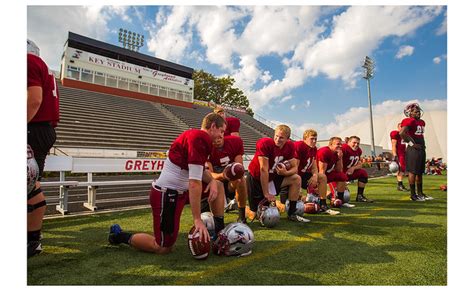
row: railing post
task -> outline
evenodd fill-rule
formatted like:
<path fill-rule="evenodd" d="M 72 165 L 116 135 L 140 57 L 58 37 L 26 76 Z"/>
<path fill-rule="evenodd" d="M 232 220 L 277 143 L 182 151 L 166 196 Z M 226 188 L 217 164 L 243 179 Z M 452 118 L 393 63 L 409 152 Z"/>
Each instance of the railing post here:
<path fill-rule="evenodd" d="M 97 208 L 95 204 L 96 204 L 96 192 L 97 186 L 88 186 L 88 201 L 84 203 L 83 202 L 83 206 L 93 211 L 95 211 Z M 92 182 L 92 173 L 87 173 L 87 182 Z"/>
<path fill-rule="evenodd" d="M 67 186 L 61 185 L 59 189 L 59 203 L 56 207 L 56 210 L 63 214 L 64 215 L 68 213 L 68 194 L 69 186 Z M 64 182 L 65 180 L 65 171 L 60 171 L 60 182 Z"/>

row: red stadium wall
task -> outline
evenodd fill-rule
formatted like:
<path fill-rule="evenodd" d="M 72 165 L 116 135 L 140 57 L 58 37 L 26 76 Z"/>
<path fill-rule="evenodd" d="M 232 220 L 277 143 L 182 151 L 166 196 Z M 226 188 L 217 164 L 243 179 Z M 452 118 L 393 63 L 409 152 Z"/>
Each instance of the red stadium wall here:
<path fill-rule="evenodd" d="M 63 86 L 86 90 L 103 93 L 120 96 L 137 99 L 167 104 L 184 107 L 190 108 L 194 107 L 192 103 L 176 100 L 161 97 L 142 93 L 136 92 L 115 88 L 108 87 L 74 80 L 63 78 L 61 82 Z"/>

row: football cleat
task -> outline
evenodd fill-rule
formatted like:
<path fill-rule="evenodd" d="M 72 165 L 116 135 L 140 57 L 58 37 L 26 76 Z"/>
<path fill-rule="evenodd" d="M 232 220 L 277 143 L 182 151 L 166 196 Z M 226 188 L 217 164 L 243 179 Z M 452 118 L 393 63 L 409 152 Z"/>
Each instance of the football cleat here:
<path fill-rule="evenodd" d="M 403 186 L 397 186 L 397 190 L 399 191 L 403 191 L 406 192 L 410 190 L 405 187 L 405 186 L 401 185 Z"/>
<path fill-rule="evenodd" d="M 416 195 L 411 195 L 410 198 L 412 201 L 418 201 L 422 202 L 425 201 L 424 197 Z"/>
<path fill-rule="evenodd" d="M 370 203 L 374 202 L 373 200 L 369 199 L 363 195 L 357 195 L 356 202 L 363 202 Z"/>
<path fill-rule="evenodd" d="M 434 198 L 430 196 L 426 195 L 424 193 L 422 194 L 417 195 L 424 198 L 424 200 L 433 200 Z"/>
<path fill-rule="evenodd" d="M 231 199 L 233 200 L 225 201 L 228 203 L 226 204 L 224 209 L 226 213 L 231 212 L 229 211 L 237 210 L 238 206 L 237 205 L 237 201 L 236 203 L 235 199 Z"/>
<path fill-rule="evenodd" d="M 344 203 L 340 206 L 343 207 L 348 208 L 352 208 L 356 206 L 353 204 L 348 203 Z"/>
<path fill-rule="evenodd" d="M 110 228 L 108 239 L 109 243 L 113 245 L 117 245 L 120 244 L 119 237 L 118 237 L 122 230 L 119 224 L 113 224 Z"/>
<path fill-rule="evenodd" d="M 310 222 L 310 220 L 300 216 L 296 214 L 292 214 L 294 215 L 291 215 L 287 217 L 289 221 L 299 222 L 306 223 Z"/>
<path fill-rule="evenodd" d="M 42 246 L 40 241 L 29 241 L 27 245 L 27 257 L 29 258 L 42 252 Z"/>

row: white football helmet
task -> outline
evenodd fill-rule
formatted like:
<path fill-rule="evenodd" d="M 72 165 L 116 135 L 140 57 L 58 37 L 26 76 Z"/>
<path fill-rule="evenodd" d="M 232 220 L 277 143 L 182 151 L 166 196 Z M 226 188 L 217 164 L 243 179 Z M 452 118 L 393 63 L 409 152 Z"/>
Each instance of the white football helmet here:
<path fill-rule="evenodd" d="M 256 216 L 259 220 L 261 224 L 261 225 L 266 227 L 271 228 L 278 224 L 278 223 L 280 219 L 280 214 L 277 207 L 273 205 L 268 206 L 263 203 L 261 203 L 266 201 L 266 199 L 264 199 L 259 205 L 257 210 L 257 214 Z"/>
<path fill-rule="evenodd" d="M 313 194 L 307 194 L 306 199 L 305 198 L 306 202 L 310 202 L 317 203 L 319 202 L 319 197 Z"/>
<path fill-rule="evenodd" d="M 34 155 L 33 151 L 29 145 L 27 145 L 27 194 L 28 194 L 35 189 L 36 181 L 38 180 L 39 172 L 39 168 L 37 163 L 34 157 Z"/>
<path fill-rule="evenodd" d="M 298 200 L 296 205 L 296 209 L 295 214 L 301 216 L 305 215 L 304 214 L 304 202 L 300 200 Z M 289 211 L 289 200 L 287 200 L 285 204 L 286 208 L 285 210 L 287 214 Z"/>
<path fill-rule="evenodd" d="M 399 170 L 399 166 L 397 162 L 393 161 L 389 164 L 389 171 L 392 173 L 396 174 Z"/>
<path fill-rule="evenodd" d="M 348 189 L 346 188 L 344 192 L 343 201 L 343 203 L 349 203 L 350 201 L 350 193 Z"/>
<path fill-rule="evenodd" d="M 252 254 L 252 247 L 255 240 L 253 232 L 245 223 L 235 222 L 231 223 L 219 232 L 218 236 L 213 246 L 214 251 L 217 255 L 234 256 L 246 256 Z"/>
<path fill-rule="evenodd" d="M 39 47 L 32 41 L 33 40 L 27 39 L 27 53 L 30 53 L 35 55 L 39 57 L 40 55 L 40 51 Z"/>
<path fill-rule="evenodd" d="M 214 215 L 210 212 L 203 212 L 205 213 L 201 213 L 201 219 L 208 230 L 209 234 L 212 236 L 215 232 L 215 224 L 213 216 Z"/>

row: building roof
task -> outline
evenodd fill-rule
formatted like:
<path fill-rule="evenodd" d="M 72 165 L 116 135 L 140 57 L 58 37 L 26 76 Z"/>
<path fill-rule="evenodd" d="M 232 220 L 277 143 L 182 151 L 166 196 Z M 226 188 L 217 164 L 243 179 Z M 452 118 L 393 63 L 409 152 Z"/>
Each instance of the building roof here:
<path fill-rule="evenodd" d="M 71 32 L 69 32 L 67 42 L 68 46 L 104 56 L 114 59 L 157 70 L 190 79 L 192 79 L 192 75 L 195 69 L 188 67 L 150 56 L 113 45 L 90 38 Z"/>

